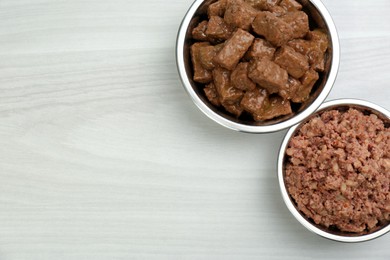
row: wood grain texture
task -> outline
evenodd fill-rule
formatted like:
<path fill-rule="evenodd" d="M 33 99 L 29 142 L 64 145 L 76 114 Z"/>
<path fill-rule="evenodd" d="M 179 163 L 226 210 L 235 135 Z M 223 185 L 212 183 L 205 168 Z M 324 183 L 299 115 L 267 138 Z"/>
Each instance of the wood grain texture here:
<path fill-rule="evenodd" d="M 390 235 L 362 244 L 343 244 L 329 241 L 312 234 L 295 221 L 286 208 L 280 195 L 276 175 L 276 155 L 285 132 L 266 135 L 241 134 L 225 129 L 205 117 L 193 104 L 183 89 L 177 75 L 174 57 L 175 38 L 181 20 L 192 0 L 146 1 L 122 0 L 108 1 L 96 0 L 0 0 L 0 260 L 112 259 L 390 259 Z M 390 1 L 324 0 L 338 27 L 342 49 L 341 65 L 338 78 L 329 99 L 350 97 L 366 99 L 390 109 L 390 48 Z"/>

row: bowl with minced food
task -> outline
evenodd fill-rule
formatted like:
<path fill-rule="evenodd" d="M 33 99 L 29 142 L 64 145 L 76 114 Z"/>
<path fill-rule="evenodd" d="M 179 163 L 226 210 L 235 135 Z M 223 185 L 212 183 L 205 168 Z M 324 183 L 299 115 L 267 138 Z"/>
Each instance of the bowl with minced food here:
<path fill-rule="evenodd" d="M 338 241 L 347 242 L 358 242 L 370 240 L 380 236 L 390 231 L 390 112 L 383 108 L 366 101 L 350 99 L 342 99 L 324 103 L 317 112 L 304 121 L 289 130 L 282 144 L 278 160 L 278 176 L 283 198 L 288 208 L 298 221 L 310 230 L 324 237 Z"/>

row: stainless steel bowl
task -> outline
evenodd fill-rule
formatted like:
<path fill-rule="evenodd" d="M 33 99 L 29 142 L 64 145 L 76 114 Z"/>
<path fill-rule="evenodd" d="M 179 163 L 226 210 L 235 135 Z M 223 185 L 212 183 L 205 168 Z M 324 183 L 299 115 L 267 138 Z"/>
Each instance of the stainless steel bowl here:
<path fill-rule="evenodd" d="M 291 128 L 286 135 L 279 151 L 278 164 L 277 166 L 279 183 L 283 199 L 288 208 L 294 217 L 304 226 L 309 230 L 323 237 L 333 240 L 343 242 L 361 242 L 370 240 L 381 236 L 390 231 L 390 224 L 387 225 L 372 233 L 361 235 L 355 235 L 332 231 L 324 228 L 307 219 L 296 207 L 287 190 L 284 180 L 284 167 L 287 159 L 286 150 L 290 140 L 300 128 L 304 124 L 310 120 L 313 117 L 326 111 L 335 109 L 343 111 L 351 107 L 361 111 L 376 115 L 384 121 L 388 126 L 390 123 L 390 112 L 379 106 L 366 101 L 353 99 L 340 99 L 338 100 L 330 101 L 323 104 L 316 113 L 299 124 Z"/>
<path fill-rule="evenodd" d="M 313 113 L 321 105 L 328 95 L 332 88 L 336 78 L 339 66 L 340 54 L 340 50 L 339 41 L 335 25 L 329 13 L 320 0 L 297 0 L 303 5 L 304 9 L 309 15 L 312 21 L 316 23 L 318 27 L 327 32 L 330 42 L 325 69 L 317 83 L 309 100 L 302 105 L 295 113 L 275 120 L 271 120 L 264 122 L 256 122 L 253 120 L 248 120 L 238 119 L 215 107 L 208 101 L 198 84 L 192 80 L 192 67 L 190 57 L 189 48 L 192 43 L 191 32 L 196 25 L 199 19 L 206 14 L 207 6 L 217 0 L 196 0 L 189 9 L 182 22 L 178 32 L 176 47 L 176 61 L 179 74 L 184 87 L 193 101 L 203 113 L 216 122 L 228 128 L 238 131 L 252 133 L 266 133 L 273 132 L 288 128 L 300 122 Z"/>

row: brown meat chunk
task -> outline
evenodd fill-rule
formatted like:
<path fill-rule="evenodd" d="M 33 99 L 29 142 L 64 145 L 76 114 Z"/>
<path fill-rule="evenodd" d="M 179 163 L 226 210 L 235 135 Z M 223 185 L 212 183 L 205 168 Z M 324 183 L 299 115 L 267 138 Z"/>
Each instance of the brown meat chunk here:
<path fill-rule="evenodd" d="M 286 44 L 291 47 L 298 52 L 302 54 L 307 56 L 313 49 L 318 49 L 317 46 L 312 43 L 312 42 L 302 39 L 293 39 Z M 318 51 L 320 50 L 316 50 Z"/>
<path fill-rule="evenodd" d="M 288 78 L 288 74 L 286 70 L 280 68 L 280 66 L 273 62 L 266 59 L 256 60 L 251 61 L 249 68 L 248 73 L 249 78 L 259 85 L 267 90 L 270 94 L 279 92 L 287 83 Z"/>
<path fill-rule="evenodd" d="M 247 90 L 251 90 L 256 88 L 256 84 L 248 77 L 248 67 L 249 63 L 245 62 L 242 62 L 238 64 L 234 70 L 231 75 L 231 83 L 235 88 L 240 89 L 245 91 Z"/>
<path fill-rule="evenodd" d="M 324 53 L 327 51 L 329 44 L 328 36 L 325 33 L 318 29 L 311 31 L 308 34 L 308 39 L 319 47 L 320 51 Z"/>
<path fill-rule="evenodd" d="M 243 109 L 240 105 L 239 103 L 228 104 L 224 103 L 222 105 L 225 109 L 225 110 L 234 115 L 237 117 L 238 117 L 242 114 L 243 110 Z"/>
<path fill-rule="evenodd" d="M 280 0 L 244 0 L 253 7 L 259 10 L 264 11 L 271 11 L 269 10 L 276 6 Z"/>
<path fill-rule="evenodd" d="M 225 23 L 225 22 L 221 17 L 217 16 L 212 16 L 209 20 L 206 32 L 205 32 L 208 37 L 213 39 L 222 40 L 226 40 L 230 38 L 233 32 L 234 31 L 232 27 Z"/>
<path fill-rule="evenodd" d="M 278 96 L 274 96 L 276 97 L 270 97 L 269 104 L 269 106 L 263 110 L 264 111 L 260 114 L 255 114 L 255 120 L 258 121 L 262 121 L 272 119 L 281 116 L 291 114 L 292 112 L 290 101 L 286 100 Z"/>
<path fill-rule="evenodd" d="M 305 36 L 309 31 L 309 21 L 308 16 L 305 12 L 301 11 L 297 11 L 295 12 L 289 12 L 282 16 L 281 19 L 291 26 L 293 31 L 292 37 L 295 38 L 301 38 Z"/>
<path fill-rule="evenodd" d="M 274 14 L 269 12 L 260 12 L 253 21 L 252 26 L 255 33 L 259 35 L 263 36 L 271 43 L 276 46 L 281 46 L 283 45 L 293 38 L 293 30 L 291 26 L 282 19 L 278 17 Z"/>
<path fill-rule="evenodd" d="M 305 101 L 309 98 L 311 91 L 313 87 L 319 78 L 319 74 L 314 70 L 310 68 L 301 79 L 302 84 L 292 99 L 292 101 L 297 103 L 301 103 Z"/>
<path fill-rule="evenodd" d="M 317 71 L 320 71 L 321 72 L 325 70 L 325 57 L 323 53 L 320 53 L 318 57 L 317 55 L 315 59 L 316 61 L 317 62 L 313 63 L 312 68 Z"/>
<path fill-rule="evenodd" d="M 280 17 L 286 14 L 287 13 L 286 9 L 282 8 L 284 7 L 279 6 L 275 6 L 271 8 L 270 7 L 269 11 L 274 14 L 278 17 Z"/>
<path fill-rule="evenodd" d="M 226 9 L 227 0 L 220 0 L 216 2 L 209 5 L 208 10 L 208 15 L 209 17 L 214 16 L 218 16 L 223 17 Z"/>
<path fill-rule="evenodd" d="M 241 29 L 238 29 L 229 40 L 226 41 L 224 46 L 222 50 L 218 53 L 214 60 L 220 66 L 229 70 L 233 70 L 240 60 L 245 54 L 251 45 L 254 39 L 254 36 L 247 32 Z"/>
<path fill-rule="evenodd" d="M 207 35 L 206 34 L 207 27 L 208 23 L 208 21 L 201 21 L 192 31 L 192 37 L 196 40 L 203 41 L 207 41 L 208 39 Z"/>
<path fill-rule="evenodd" d="M 208 99 L 212 104 L 216 106 L 220 106 L 221 104 L 219 98 L 218 93 L 213 82 L 209 84 L 204 88 L 204 90 L 205 94 Z"/>
<path fill-rule="evenodd" d="M 251 27 L 251 25 L 258 11 L 253 8 L 242 0 L 238 0 L 236 1 L 229 1 L 224 15 L 224 19 L 226 23 L 232 26 L 243 29 L 248 31 Z"/>
<path fill-rule="evenodd" d="M 284 46 L 279 49 L 275 55 L 275 63 L 276 63 L 282 68 L 286 70 L 289 74 L 295 78 L 301 78 L 309 68 L 308 58 L 305 56 L 297 52 L 292 48 L 288 46 Z"/>
<path fill-rule="evenodd" d="M 248 52 L 246 53 L 245 58 L 248 60 L 255 58 L 260 59 L 265 58 L 271 60 L 273 60 L 275 49 L 269 42 L 263 39 L 257 38 L 256 38 L 250 48 Z"/>
<path fill-rule="evenodd" d="M 315 42 L 302 39 L 295 39 L 288 42 L 288 46 L 292 47 L 293 49 L 302 54 L 307 56 L 311 67 L 318 71 L 323 71 L 324 69 L 324 54 L 320 49 L 319 45 Z"/>
<path fill-rule="evenodd" d="M 236 103 L 240 101 L 243 95 L 242 91 L 233 87 L 230 80 L 231 72 L 225 69 L 218 67 L 212 71 L 213 78 L 214 80 L 214 84 L 220 98 L 221 103 L 226 104 L 232 104 Z"/>
<path fill-rule="evenodd" d="M 301 79 L 302 85 L 308 88 L 312 89 L 314 85 L 319 78 L 319 74 L 314 70 L 310 70 L 305 73 L 305 74 Z"/>
<path fill-rule="evenodd" d="M 298 11 L 302 9 L 302 5 L 296 1 L 294 0 L 282 0 L 279 5 L 285 9 L 289 12 Z"/>
<path fill-rule="evenodd" d="M 284 99 L 290 100 L 295 96 L 297 92 L 301 87 L 301 82 L 298 80 L 292 77 L 290 77 L 289 76 L 288 81 L 284 88 L 281 89 L 278 94 Z"/>
<path fill-rule="evenodd" d="M 215 65 L 213 60 L 219 51 L 223 48 L 223 44 L 221 44 L 214 46 L 210 45 L 208 46 L 204 46 L 200 47 L 199 53 L 199 57 L 202 67 L 208 70 L 211 70 L 215 68 Z"/>
<path fill-rule="evenodd" d="M 211 71 L 207 70 L 201 65 L 200 56 L 199 54 L 202 47 L 209 46 L 209 42 L 197 42 L 199 43 L 195 43 L 191 46 L 190 51 L 193 67 L 194 73 L 193 80 L 200 83 L 209 83 L 212 79 L 212 75 Z"/>
<path fill-rule="evenodd" d="M 263 113 L 264 108 L 268 107 L 269 105 L 268 94 L 266 90 L 264 89 L 256 88 L 254 89 L 246 92 L 241 101 L 241 105 L 244 109 L 246 111 L 252 114 L 259 114 Z"/>

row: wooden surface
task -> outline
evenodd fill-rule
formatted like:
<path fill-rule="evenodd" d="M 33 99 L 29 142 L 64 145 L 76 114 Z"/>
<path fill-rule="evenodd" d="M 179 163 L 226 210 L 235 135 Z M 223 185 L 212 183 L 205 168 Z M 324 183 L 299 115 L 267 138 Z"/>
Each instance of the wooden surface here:
<path fill-rule="evenodd" d="M 0 260 L 110 259 L 390 259 L 390 234 L 373 241 L 360 244 L 345 244 L 329 241 L 312 234 L 300 225 L 287 210 L 280 195 L 276 175 L 276 155 L 285 132 L 266 135 L 241 134 L 221 127 L 204 116 L 195 106 L 185 92 L 178 78 L 174 57 L 175 40 L 178 27 L 192 0 L 150 0 L 146 1 L 124 0 L 0 0 Z M 329 98 L 363 98 L 390 109 L 390 15 L 390 0 L 324 0 L 338 27 L 342 49 L 341 65 L 337 81 Z"/>

